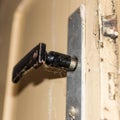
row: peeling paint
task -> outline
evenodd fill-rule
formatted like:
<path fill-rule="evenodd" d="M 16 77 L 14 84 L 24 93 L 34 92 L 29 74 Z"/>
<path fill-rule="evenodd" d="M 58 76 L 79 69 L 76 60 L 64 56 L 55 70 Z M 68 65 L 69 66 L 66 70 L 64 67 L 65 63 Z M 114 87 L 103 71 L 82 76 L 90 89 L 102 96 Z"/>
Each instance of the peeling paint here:
<path fill-rule="evenodd" d="M 109 37 L 114 40 L 118 37 L 118 33 L 117 24 L 117 16 L 115 15 L 109 15 L 107 16 L 102 16 L 102 34 L 107 37 Z"/>
<path fill-rule="evenodd" d="M 108 92 L 109 90 L 109 99 L 112 100 L 116 100 L 117 94 L 117 85 L 118 87 L 117 82 L 117 75 L 115 73 L 111 72 L 108 73 L 109 84 L 107 85 L 109 85 L 108 90 L 109 88 Z"/>
<path fill-rule="evenodd" d="M 100 101 L 101 105 L 100 116 L 100 120 L 118 120 L 120 119 L 119 116 L 118 111 L 119 113 L 118 105 L 118 101 L 119 97 L 118 92 L 118 85 L 119 83 L 117 70 L 118 70 L 118 33 L 119 35 L 118 30 L 117 24 L 119 23 L 117 21 L 118 13 L 116 12 L 117 8 L 116 10 L 117 1 L 115 0 L 101 0 L 98 2 L 99 8 L 99 17 L 98 15 L 99 23 L 99 31 L 98 31 L 100 35 L 99 39 L 100 57 L 100 85 L 101 99 Z"/>
<path fill-rule="evenodd" d="M 112 6 L 112 11 L 114 15 L 116 11 L 115 8 L 115 0 L 111 0 Z"/>

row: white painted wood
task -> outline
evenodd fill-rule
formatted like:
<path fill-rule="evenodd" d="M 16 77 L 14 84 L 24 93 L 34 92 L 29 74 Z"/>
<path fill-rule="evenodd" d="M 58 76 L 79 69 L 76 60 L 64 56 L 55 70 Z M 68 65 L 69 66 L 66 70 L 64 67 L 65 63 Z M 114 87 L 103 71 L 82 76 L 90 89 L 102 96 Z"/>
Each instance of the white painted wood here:
<path fill-rule="evenodd" d="M 101 29 L 103 28 L 101 18 L 105 16 L 112 15 L 112 14 L 116 15 L 116 1 L 114 0 L 111 1 L 107 0 L 99 0 L 99 15 L 100 33 L 100 45 L 102 42 L 102 46 L 100 48 L 100 56 L 101 60 L 100 65 L 101 81 L 100 85 L 101 83 L 101 119 L 114 120 L 118 120 L 120 119 L 118 105 L 118 97 L 119 99 L 118 92 L 118 82 L 119 84 L 118 75 L 118 53 L 117 55 L 118 49 L 118 39 L 116 39 L 116 41 L 108 37 L 103 36 Z"/>

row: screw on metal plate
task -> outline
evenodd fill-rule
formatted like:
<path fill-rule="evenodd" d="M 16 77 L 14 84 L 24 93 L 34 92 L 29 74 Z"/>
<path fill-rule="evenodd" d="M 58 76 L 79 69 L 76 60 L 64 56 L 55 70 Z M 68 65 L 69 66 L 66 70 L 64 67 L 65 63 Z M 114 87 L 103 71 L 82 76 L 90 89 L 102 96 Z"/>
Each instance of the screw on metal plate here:
<path fill-rule="evenodd" d="M 70 111 L 68 112 L 71 119 L 71 120 L 75 120 L 76 116 L 78 112 L 78 111 L 74 106 L 70 106 L 72 107 L 68 110 Z"/>
<path fill-rule="evenodd" d="M 117 23 L 117 19 L 116 15 L 110 15 L 106 16 L 102 16 L 102 32 L 104 36 L 109 37 L 114 40 L 118 37 Z"/>

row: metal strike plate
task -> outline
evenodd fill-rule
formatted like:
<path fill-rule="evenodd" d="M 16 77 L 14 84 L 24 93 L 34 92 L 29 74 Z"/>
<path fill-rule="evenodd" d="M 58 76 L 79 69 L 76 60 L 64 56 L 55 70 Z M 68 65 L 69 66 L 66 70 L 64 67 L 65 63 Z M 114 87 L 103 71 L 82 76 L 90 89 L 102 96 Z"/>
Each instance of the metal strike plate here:
<path fill-rule="evenodd" d="M 81 24 L 80 9 L 78 9 L 69 17 L 68 30 L 68 53 L 69 55 L 73 55 L 77 56 L 78 60 L 78 64 L 76 70 L 73 72 L 68 72 L 67 75 L 67 96 L 66 105 L 67 103 L 66 108 L 66 120 L 81 120 L 81 71 L 82 73 L 80 65 L 81 63 L 81 52 L 82 46 L 81 48 L 82 44 L 82 28 Z"/>

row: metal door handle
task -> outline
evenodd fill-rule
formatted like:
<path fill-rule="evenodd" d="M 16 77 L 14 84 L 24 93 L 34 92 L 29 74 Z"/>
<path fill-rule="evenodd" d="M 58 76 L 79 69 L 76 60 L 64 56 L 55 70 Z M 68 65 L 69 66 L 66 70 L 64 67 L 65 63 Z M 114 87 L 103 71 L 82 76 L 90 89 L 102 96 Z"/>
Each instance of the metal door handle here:
<path fill-rule="evenodd" d="M 74 57 L 71 57 L 71 56 L 56 52 L 52 51 L 48 52 L 46 50 L 46 44 L 42 43 L 40 43 L 35 47 L 22 59 L 16 64 L 13 70 L 13 76 L 12 81 L 15 83 L 17 83 L 20 79 L 26 72 L 27 71 L 32 68 L 37 68 L 41 66 L 43 64 L 45 64 L 52 67 L 55 67 L 63 69 L 67 71 L 74 71 L 77 65 L 77 59 L 74 55 Z"/>

